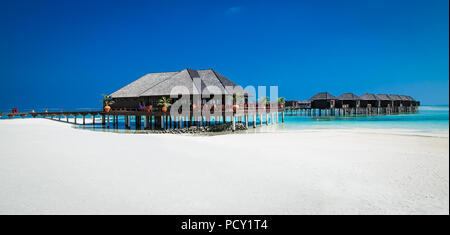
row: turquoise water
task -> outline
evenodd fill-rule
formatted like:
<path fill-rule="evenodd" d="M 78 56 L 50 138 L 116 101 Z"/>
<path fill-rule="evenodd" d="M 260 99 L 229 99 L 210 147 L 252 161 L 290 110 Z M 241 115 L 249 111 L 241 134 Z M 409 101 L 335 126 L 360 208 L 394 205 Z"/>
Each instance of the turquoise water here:
<path fill-rule="evenodd" d="M 285 119 L 285 125 L 279 128 L 290 130 L 306 129 L 329 128 L 365 128 L 388 129 L 405 129 L 427 131 L 449 131 L 449 106 L 421 106 L 418 113 L 375 116 L 353 117 L 321 117 L 287 116 Z"/>

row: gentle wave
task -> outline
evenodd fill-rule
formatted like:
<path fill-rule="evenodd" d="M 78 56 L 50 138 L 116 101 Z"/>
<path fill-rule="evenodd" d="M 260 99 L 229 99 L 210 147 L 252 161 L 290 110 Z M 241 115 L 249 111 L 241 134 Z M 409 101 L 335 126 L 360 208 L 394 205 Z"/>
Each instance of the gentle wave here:
<path fill-rule="evenodd" d="M 449 106 L 423 106 L 419 107 L 419 110 L 422 111 L 450 111 Z"/>

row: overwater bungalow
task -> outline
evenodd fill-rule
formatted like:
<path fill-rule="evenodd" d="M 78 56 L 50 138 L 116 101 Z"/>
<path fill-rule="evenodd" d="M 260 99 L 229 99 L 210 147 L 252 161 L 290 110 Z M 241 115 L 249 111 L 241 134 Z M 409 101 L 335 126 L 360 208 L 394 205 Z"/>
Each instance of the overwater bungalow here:
<path fill-rule="evenodd" d="M 394 102 L 393 100 L 389 95 L 385 94 L 377 94 L 376 96 L 380 101 L 380 106 L 382 113 L 390 113 L 394 110 L 392 109 Z"/>
<path fill-rule="evenodd" d="M 314 109 L 327 109 L 334 108 L 334 107 L 336 103 L 336 97 L 331 94 L 327 92 L 321 92 L 311 97 L 308 101 L 312 102 L 311 103 L 311 108 Z"/>
<path fill-rule="evenodd" d="M 410 96 L 406 96 L 411 100 L 412 107 L 413 105 L 414 107 L 419 106 L 419 102 L 414 99 L 414 98 Z"/>
<path fill-rule="evenodd" d="M 403 100 L 399 95 L 393 94 L 389 94 L 389 96 L 392 100 L 393 101 L 393 105 L 392 107 L 394 110 L 394 112 L 400 112 L 402 106 L 402 102 Z"/>
<path fill-rule="evenodd" d="M 215 124 L 218 119 L 225 123 L 227 119 L 232 119 L 233 127 L 236 117 L 240 123 L 244 117 L 248 126 L 249 111 L 244 112 L 245 107 L 248 107 L 248 99 L 250 94 L 241 87 L 212 69 L 195 70 L 191 69 L 185 69 L 177 72 L 168 72 L 150 73 L 114 92 L 109 96 L 113 104 L 109 105 L 110 111 L 105 112 L 117 112 L 120 116 L 120 112 L 146 112 L 135 115 L 138 120 L 135 122 L 139 123 L 143 114 L 147 128 L 153 119 L 155 120 L 157 127 L 164 118 L 167 125 L 171 126 L 182 119 L 189 125 L 188 122 L 193 122 L 193 124 L 206 122 L 209 124 L 213 118 Z M 186 113 L 180 109 L 175 114 L 169 111 L 172 104 L 182 98 L 187 96 L 189 98 L 185 100 L 181 100 L 181 104 L 189 107 Z M 130 117 L 125 114 L 125 121 L 127 127 Z M 161 105 L 163 98 L 167 104 Z M 237 110 L 242 111 L 235 117 Z M 205 112 L 205 108 L 207 108 L 211 112 Z M 236 99 L 238 95 L 242 100 Z M 238 105 L 232 102 L 240 103 Z M 257 115 L 254 111 L 252 114 Z M 117 115 L 112 118 L 116 119 Z"/>
<path fill-rule="evenodd" d="M 418 104 L 415 99 L 410 96 L 402 95 L 399 96 L 403 99 L 402 100 L 403 112 L 412 112 L 416 111 L 416 106 L 418 106 Z"/>
<path fill-rule="evenodd" d="M 410 98 L 404 95 L 400 95 L 398 96 L 402 99 L 401 104 L 401 108 L 400 112 L 405 112 L 407 108 L 408 110 L 409 108 L 412 104 Z"/>
<path fill-rule="evenodd" d="M 352 93 L 344 93 L 337 97 L 336 108 L 340 108 L 344 107 L 353 108 L 359 107 L 360 101 L 359 103 L 360 99 L 359 96 L 356 95 Z"/>
<path fill-rule="evenodd" d="M 379 101 L 380 99 L 380 106 L 383 107 L 387 107 L 391 105 L 393 100 L 392 100 L 390 96 L 386 94 L 377 94 L 376 96 Z"/>
<path fill-rule="evenodd" d="M 344 93 L 337 97 L 336 108 L 338 108 L 338 112 L 343 111 L 344 115 L 351 113 L 358 113 L 358 109 L 360 104 L 360 98 L 356 95 L 352 93 Z"/>
<path fill-rule="evenodd" d="M 168 72 L 150 73 L 145 75 L 133 82 L 114 92 L 110 95 L 115 103 L 111 105 L 111 111 L 140 111 L 143 107 L 154 111 L 158 109 L 158 102 L 163 97 L 170 98 L 171 93 L 178 94 L 178 98 L 171 98 L 174 102 L 183 95 L 190 95 L 190 105 L 196 105 L 197 107 L 209 101 L 213 104 L 225 104 L 226 98 L 230 99 L 237 93 L 244 96 L 244 103 L 248 105 L 248 100 L 249 94 L 238 85 L 212 69 L 197 70 L 185 69 L 184 70 L 175 72 Z M 202 95 L 201 104 L 195 102 L 194 95 Z M 210 100 L 215 96 L 216 100 Z"/>
<path fill-rule="evenodd" d="M 322 110 L 327 110 L 334 109 L 335 107 L 336 101 L 336 97 L 327 92 L 322 92 L 315 95 L 308 100 L 309 101 L 311 102 L 312 115 L 316 115 L 316 108 L 318 111 L 318 115 L 321 116 L 322 114 Z"/>
<path fill-rule="evenodd" d="M 365 108 L 367 113 L 374 113 L 376 110 L 376 114 L 380 112 L 381 102 L 380 98 L 378 97 L 374 94 L 368 93 L 366 93 L 360 96 L 359 95 L 360 101 L 360 106 L 361 108 Z"/>

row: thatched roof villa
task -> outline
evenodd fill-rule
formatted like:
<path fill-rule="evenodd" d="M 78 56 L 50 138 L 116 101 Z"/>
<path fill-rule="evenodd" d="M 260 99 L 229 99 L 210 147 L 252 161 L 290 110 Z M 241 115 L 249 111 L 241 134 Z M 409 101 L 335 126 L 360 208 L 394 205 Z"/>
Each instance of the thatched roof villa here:
<path fill-rule="evenodd" d="M 321 92 L 311 97 L 309 100 L 311 103 L 311 108 L 314 109 L 328 109 L 335 106 L 336 97 L 331 94 L 327 92 Z"/>
<path fill-rule="evenodd" d="M 337 97 L 337 101 L 336 106 L 337 108 L 341 108 L 347 105 L 350 108 L 354 108 L 358 106 L 360 98 L 356 95 L 352 93 L 344 93 Z"/>
<path fill-rule="evenodd" d="M 392 106 L 393 100 L 389 95 L 385 94 L 377 94 L 376 96 L 380 101 L 380 107 L 387 108 L 385 107 Z"/>
<path fill-rule="evenodd" d="M 171 93 L 178 94 L 180 98 L 183 95 L 190 95 L 192 105 L 193 101 L 193 95 L 202 95 L 202 103 L 209 101 L 215 95 L 220 95 L 221 99 L 216 102 L 224 104 L 227 97 L 231 98 L 236 93 L 244 95 L 247 104 L 249 94 L 239 86 L 219 73 L 212 69 L 195 70 L 191 69 L 185 69 L 177 72 L 166 72 L 150 73 L 145 75 L 111 94 L 111 96 L 115 102 L 111 107 L 114 110 L 137 110 L 142 106 L 148 106 L 152 105 L 154 110 L 157 106 L 158 100 L 162 97 L 170 97 Z"/>
<path fill-rule="evenodd" d="M 414 100 L 413 101 L 412 97 L 404 95 L 399 95 L 402 100 L 401 102 L 403 106 L 409 106 L 413 104 Z"/>
<path fill-rule="evenodd" d="M 360 101 L 360 107 L 365 108 L 370 106 L 373 107 L 379 107 L 381 104 L 381 99 L 377 96 L 374 94 L 370 93 L 366 93 L 360 96 L 359 95 Z"/>
<path fill-rule="evenodd" d="M 400 105 L 401 107 L 402 102 L 402 98 L 398 95 L 393 94 L 389 94 L 389 96 L 393 102 L 393 107 L 395 112 L 398 112 L 399 110 Z"/>

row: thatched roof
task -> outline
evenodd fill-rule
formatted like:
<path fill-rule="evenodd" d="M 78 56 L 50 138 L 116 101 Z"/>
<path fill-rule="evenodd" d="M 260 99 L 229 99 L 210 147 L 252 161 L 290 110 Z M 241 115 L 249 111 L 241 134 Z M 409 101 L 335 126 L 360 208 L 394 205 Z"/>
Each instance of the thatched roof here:
<path fill-rule="evenodd" d="M 334 100 L 337 98 L 335 97 L 334 96 L 327 92 L 322 92 L 320 93 L 319 93 L 310 98 L 309 101 L 318 100 Z"/>
<path fill-rule="evenodd" d="M 392 99 L 389 95 L 383 94 L 378 94 L 376 95 L 379 100 L 386 101 L 392 101 Z"/>
<path fill-rule="evenodd" d="M 405 96 L 407 97 L 411 100 L 409 101 L 416 101 L 413 97 L 409 96 Z"/>
<path fill-rule="evenodd" d="M 359 97 L 356 95 L 352 93 L 345 93 L 343 94 L 342 94 L 338 97 L 336 98 L 339 100 L 359 100 Z"/>
<path fill-rule="evenodd" d="M 359 97 L 362 100 L 373 101 L 376 100 L 374 101 L 382 100 L 374 94 L 368 93 L 366 93 L 364 94 Z"/>
<path fill-rule="evenodd" d="M 225 94 L 230 95 L 236 92 L 243 94 L 247 94 L 248 93 L 239 86 L 212 69 L 200 70 L 185 69 L 177 72 L 171 72 L 151 73 L 144 76 L 131 83 L 111 94 L 113 98 L 135 97 L 148 96 L 169 96 L 173 90 L 178 94 Z M 176 87 L 180 88 L 174 90 Z M 199 81 L 198 83 L 194 81 Z"/>
<path fill-rule="evenodd" d="M 403 101 L 411 101 L 409 97 L 404 95 L 399 95 L 399 96 L 402 100 Z"/>
<path fill-rule="evenodd" d="M 389 96 L 392 100 L 397 101 L 402 101 L 403 100 L 399 95 L 395 95 L 391 94 Z"/>
<path fill-rule="evenodd" d="M 403 99 L 401 100 L 408 101 L 415 101 L 411 96 L 401 95 L 399 96 Z"/>

